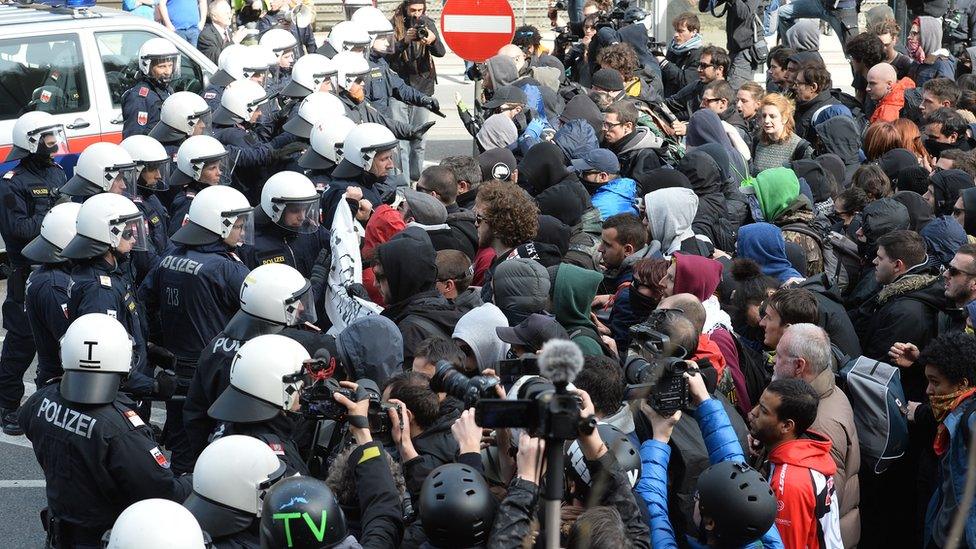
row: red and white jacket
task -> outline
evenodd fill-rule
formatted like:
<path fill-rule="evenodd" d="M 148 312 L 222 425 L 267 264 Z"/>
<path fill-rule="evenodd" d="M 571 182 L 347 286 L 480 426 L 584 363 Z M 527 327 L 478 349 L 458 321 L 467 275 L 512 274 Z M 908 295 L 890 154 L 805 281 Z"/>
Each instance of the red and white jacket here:
<path fill-rule="evenodd" d="M 833 483 L 836 466 L 830 454 L 831 441 L 823 435 L 809 430 L 802 438 L 778 445 L 769 455 L 770 468 L 769 481 L 777 501 L 778 510 L 775 522 L 786 549 L 844 549 L 840 531 L 840 507 Z"/>

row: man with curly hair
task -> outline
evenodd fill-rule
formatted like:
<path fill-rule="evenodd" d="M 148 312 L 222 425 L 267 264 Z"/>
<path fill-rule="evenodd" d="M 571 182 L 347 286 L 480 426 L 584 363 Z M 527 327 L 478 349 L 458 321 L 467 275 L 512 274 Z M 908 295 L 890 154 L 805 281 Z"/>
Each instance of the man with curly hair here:
<path fill-rule="evenodd" d="M 474 207 L 480 249 L 491 249 L 494 253 L 494 257 L 484 274 L 482 296 L 484 302 L 491 302 L 493 295 L 491 278 L 498 265 L 509 259 L 520 257 L 534 259 L 538 259 L 538 254 L 532 241 L 538 231 L 538 208 L 529 195 L 518 186 L 508 182 L 494 181 L 481 186 Z"/>

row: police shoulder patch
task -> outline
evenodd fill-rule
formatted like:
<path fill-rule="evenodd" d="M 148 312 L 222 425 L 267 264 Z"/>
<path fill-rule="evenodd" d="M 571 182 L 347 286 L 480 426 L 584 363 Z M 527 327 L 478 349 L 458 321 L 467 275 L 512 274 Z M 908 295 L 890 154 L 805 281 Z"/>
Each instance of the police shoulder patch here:
<path fill-rule="evenodd" d="M 208 91 L 203 94 L 203 98 L 206 100 L 213 99 L 217 96 L 216 92 L 212 91 Z"/>
<path fill-rule="evenodd" d="M 99 281 L 101 285 L 107 288 L 111 288 L 112 286 L 111 277 L 106 275 L 100 275 L 99 277 Z"/>
<path fill-rule="evenodd" d="M 7 179 L 7 180 L 11 179 L 16 175 L 16 171 L 14 170 L 9 170 L 3 175 L 3 179 Z"/>
<path fill-rule="evenodd" d="M 151 448 L 150 453 L 159 466 L 166 469 L 170 468 L 170 464 L 165 455 L 159 450 L 158 446 Z"/>
<path fill-rule="evenodd" d="M 269 442 L 268 445 L 273 452 L 277 455 L 281 455 L 281 456 L 285 455 L 284 447 L 282 443 L 277 443 Z"/>
<path fill-rule="evenodd" d="M 123 414 L 130 423 L 135 427 L 141 427 L 145 425 L 144 421 L 141 418 L 135 411 L 131 410 L 126 410 Z"/>
<path fill-rule="evenodd" d="M 137 123 L 141 126 L 145 126 L 148 122 L 148 112 L 144 111 L 139 111 L 137 114 Z"/>
<path fill-rule="evenodd" d="M 140 97 L 147 97 L 149 93 L 149 89 L 145 86 L 141 86 L 139 89 L 138 93 Z"/>

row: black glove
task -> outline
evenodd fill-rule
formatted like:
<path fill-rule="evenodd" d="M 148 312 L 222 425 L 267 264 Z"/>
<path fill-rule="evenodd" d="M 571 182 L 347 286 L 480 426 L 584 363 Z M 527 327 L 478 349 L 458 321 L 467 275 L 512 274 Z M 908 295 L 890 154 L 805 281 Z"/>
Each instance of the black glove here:
<path fill-rule="evenodd" d="M 163 369 L 159 369 L 155 377 L 153 392 L 153 396 L 163 400 L 169 400 L 175 394 L 177 386 L 177 379 L 176 374 L 173 370 Z"/>
<path fill-rule="evenodd" d="M 275 149 L 272 155 L 275 160 L 280 160 L 291 156 L 298 153 L 302 152 L 307 148 L 306 144 L 299 141 L 294 141 L 278 149 Z"/>
<path fill-rule="evenodd" d="M 425 97 L 423 102 L 423 106 L 428 109 L 432 111 L 440 111 L 439 102 L 435 97 Z"/>
<path fill-rule="evenodd" d="M 312 267 L 310 277 L 310 281 L 313 286 L 318 286 L 324 283 L 328 276 L 331 266 L 331 246 L 326 246 L 321 249 Z"/>
<path fill-rule="evenodd" d="M 413 141 L 416 140 L 420 140 L 424 135 L 435 123 L 434 121 L 429 121 L 418 127 L 414 129 L 411 133 L 409 140 Z"/>
<path fill-rule="evenodd" d="M 357 297 L 367 301 L 372 301 L 364 285 L 360 283 L 352 283 L 346 286 L 347 294 L 351 297 Z"/>
<path fill-rule="evenodd" d="M 158 367 L 167 370 L 175 370 L 177 361 L 176 356 L 166 348 L 150 342 L 147 345 L 147 360 L 151 367 Z"/>

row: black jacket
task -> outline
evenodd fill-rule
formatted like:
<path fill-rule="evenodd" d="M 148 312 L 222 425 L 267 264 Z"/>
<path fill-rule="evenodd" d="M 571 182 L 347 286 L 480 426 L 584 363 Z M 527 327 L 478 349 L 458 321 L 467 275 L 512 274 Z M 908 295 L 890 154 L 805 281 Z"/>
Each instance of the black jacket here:
<path fill-rule="evenodd" d="M 222 50 L 231 43 L 226 34 L 220 32 L 212 22 L 208 22 L 201 31 L 198 38 L 197 49 L 216 64 Z"/>
<path fill-rule="evenodd" d="M 564 156 L 560 148 L 553 143 L 543 142 L 532 146 L 519 166 L 519 184 L 535 198 L 539 206 L 540 213 L 550 215 L 571 226 L 578 224 L 584 211 L 591 207 L 590 196 L 576 175 L 568 170 L 564 163 Z"/>
<path fill-rule="evenodd" d="M 845 354 L 849 357 L 858 357 L 863 353 L 852 323 L 839 296 L 827 289 L 826 275 L 822 273 L 807 279 L 797 286 L 811 291 L 817 299 L 820 318 L 819 325 L 827 332 L 831 343 L 835 345 Z"/>
<path fill-rule="evenodd" d="M 723 182 L 719 165 L 708 155 L 702 151 L 692 150 L 679 162 L 677 169 L 687 176 L 692 189 L 699 198 L 698 209 L 692 227 L 695 233 L 706 236 L 714 244 L 719 245 L 718 233 L 720 220 L 727 215 L 726 197 L 723 193 Z"/>
<path fill-rule="evenodd" d="M 359 506 L 359 521 L 361 529 L 357 538 L 360 546 L 367 549 L 383 549 L 399 546 L 404 532 L 400 498 L 382 445 L 374 441 L 359 446 L 349 455 L 348 468 L 354 472 Z"/>
<path fill-rule="evenodd" d="M 699 11 L 703 13 L 710 11 L 715 15 L 720 16 L 724 13 L 726 17 L 727 50 L 731 58 L 738 53 L 751 47 L 756 41 L 753 26 L 753 18 L 762 5 L 767 3 L 762 0 L 698 0 Z M 759 39 L 764 40 L 763 36 L 760 31 Z M 727 5 L 723 8 L 719 7 L 723 4 Z M 762 13 L 758 14 L 762 19 Z"/>
<path fill-rule="evenodd" d="M 404 481 L 413 501 L 419 501 L 422 484 L 431 471 L 442 465 L 455 462 L 459 452 L 459 446 L 450 428 L 460 415 L 460 410 L 449 406 L 441 406 L 441 415 L 430 427 L 412 439 L 415 449 L 419 455 L 403 464 Z"/>
<path fill-rule="evenodd" d="M 839 104 L 839 101 L 830 94 L 829 90 L 825 90 L 809 101 L 797 101 L 796 111 L 794 118 L 796 126 L 794 132 L 800 137 L 812 143 L 816 135 L 813 126 L 813 116 L 815 112 L 822 108 L 830 105 Z"/>
<path fill-rule="evenodd" d="M 427 95 L 432 96 L 437 79 L 436 69 L 433 57 L 444 57 L 446 50 L 435 24 L 428 16 L 424 15 L 423 20 L 425 27 L 435 38 L 434 42 L 428 46 L 419 42 L 407 42 L 402 38 L 393 42 L 394 53 L 387 58 L 391 69 L 395 72 L 412 87 Z M 399 16 L 399 12 L 394 18 L 393 24 L 395 29 L 397 24 L 395 20 Z"/>
<path fill-rule="evenodd" d="M 695 48 L 678 54 L 669 48 L 665 57 L 666 63 L 661 67 L 663 78 L 663 88 L 665 98 L 673 95 L 690 83 L 698 80 L 697 70 L 701 55 L 702 48 Z"/>
<path fill-rule="evenodd" d="M 641 182 L 642 177 L 656 169 L 662 167 L 661 158 L 656 150 L 663 145 L 663 141 L 646 128 L 638 126 L 633 132 L 614 143 L 605 146 L 617 155 L 620 165 L 620 176 L 627 177 Z M 639 194 L 642 196 L 650 190 L 643 188 L 639 188 Z"/>

